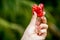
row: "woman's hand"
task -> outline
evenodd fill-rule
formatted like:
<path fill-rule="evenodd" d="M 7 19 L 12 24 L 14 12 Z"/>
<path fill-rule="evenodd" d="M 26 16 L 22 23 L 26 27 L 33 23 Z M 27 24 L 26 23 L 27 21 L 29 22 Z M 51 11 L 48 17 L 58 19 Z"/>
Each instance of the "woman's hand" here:
<path fill-rule="evenodd" d="M 41 17 L 37 17 L 37 15 L 35 11 L 34 14 L 32 18 L 30 23 L 25 31 L 23 36 L 21 40 L 44 40 L 46 38 L 47 34 L 48 25 L 46 24 L 47 22 L 46 18 L 44 16 L 40 18 Z M 45 16 L 45 12 L 43 12 L 44 14 Z"/>

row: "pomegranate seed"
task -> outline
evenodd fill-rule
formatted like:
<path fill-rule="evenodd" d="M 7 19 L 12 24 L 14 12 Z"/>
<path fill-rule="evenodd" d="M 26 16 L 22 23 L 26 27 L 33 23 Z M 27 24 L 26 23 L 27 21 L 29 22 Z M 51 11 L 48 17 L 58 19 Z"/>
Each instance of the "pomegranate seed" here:
<path fill-rule="evenodd" d="M 38 7 L 36 4 L 33 5 L 32 10 L 33 13 L 36 12 L 38 17 L 42 17 L 43 15 L 43 10 L 44 6 L 41 2 L 41 5 L 40 3 Z"/>

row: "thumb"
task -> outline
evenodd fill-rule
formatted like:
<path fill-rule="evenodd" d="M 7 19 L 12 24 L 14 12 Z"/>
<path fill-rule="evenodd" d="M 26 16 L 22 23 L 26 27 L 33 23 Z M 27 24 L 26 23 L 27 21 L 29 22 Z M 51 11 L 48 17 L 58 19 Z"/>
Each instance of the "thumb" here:
<path fill-rule="evenodd" d="M 34 14 L 32 17 L 30 24 L 36 25 L 35 24 L 37 16 L 37 13 L 35 11 Z"/>

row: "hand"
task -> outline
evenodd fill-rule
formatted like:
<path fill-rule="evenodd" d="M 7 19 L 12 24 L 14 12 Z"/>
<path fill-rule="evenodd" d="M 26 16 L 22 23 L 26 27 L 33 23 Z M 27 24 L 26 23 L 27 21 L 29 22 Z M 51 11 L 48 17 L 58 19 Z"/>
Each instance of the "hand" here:
<path fill-rule="evenodd" d="M 40 18 L 38 17 L 37 19 L 37 15 L 35 11 L 34 14 L 32 18 L 30 23 L 25 31 L 23 36 L 21 40 L 44 40 L 46 38 L 47 34 L 48 25 L 46 24 L 47 22 L 46 18 L 44 16 Z M 45 16 L 45 11 L 44 14 Z M 40 19 L 41 19 L 41 20 L 40 21 Z M 42 22 L 41 23 L 41 21 L 42 21 Z"/>

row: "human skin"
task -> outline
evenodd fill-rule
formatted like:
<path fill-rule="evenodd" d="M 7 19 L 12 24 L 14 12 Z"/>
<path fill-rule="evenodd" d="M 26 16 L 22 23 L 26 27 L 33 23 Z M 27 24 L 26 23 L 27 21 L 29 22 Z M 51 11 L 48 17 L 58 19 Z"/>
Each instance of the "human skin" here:
<path fill-rule="evenodd" d="M 44 11 L 43 14 L 44 14 L 41 18 L 37 17 L 36 11 L 35 13 L 34 11 L 34 15 L 33 15 L 30 23 L 26 29 L 21 39 L 22 40 L 45 40 L 45 39 L 47 35 L 47 33 L 48 25 L 46 24 L 47 22 L 45 15 L 44 17 L 45 13 Z M 42 19 L 42 23 L 41 21 Z M 40 19 L 41 19 L 41 20 L 40 21 Z"/>

